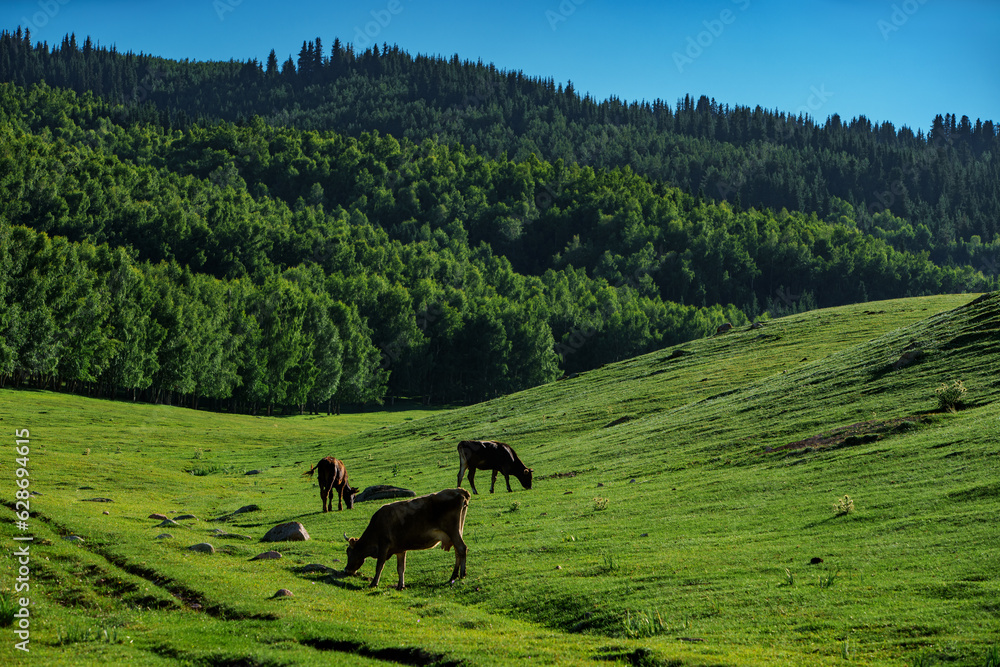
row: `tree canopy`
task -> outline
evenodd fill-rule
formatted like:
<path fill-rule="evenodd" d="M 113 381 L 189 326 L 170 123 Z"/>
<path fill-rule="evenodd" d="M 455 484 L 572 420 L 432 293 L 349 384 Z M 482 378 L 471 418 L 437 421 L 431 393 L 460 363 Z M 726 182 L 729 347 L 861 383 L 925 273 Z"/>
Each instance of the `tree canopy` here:
<path fill-rule="evenodd" d="M 424 100 L 419 68 L 462 76 L 476 72 L 518 83 L 511 92 L 548 88 L 484 66 L 415 58 L 389 48 L 356 56 L 336 40 L 329 59 L 308 46 L 292 68 L 243 63 L 176 63 L 100 49 L 68 38 L 59 48 L 31 44 L 28 35 L 2 33 L 0 42 L 0 88 L 0 381 L 237 410 L 305 409 L 405 396 L 435 401 L 478 401 L 714 332 L 721 323 L 745 324 L 753 317 L 871 299 L 996 288 L 1000 238 L 948 237 L 885 209 L 870 214 L 847 199 L 806 189 L 829 204 L 813 212 L 734 201 L 653 177 L 639 159 L 620 166 L 587 164 L 575 154 L 548 159 L 544 150 L 477 149 L 466 143 L 417 136 L 405 128 L 323 130 L 301 117 L 251 113 L 259 98 L 235 93 L 317 95 L 342 81 L 409 81 L 414 105 Z M 688 136 L 691 147 L 791 156 L 805 154 L 768 141 L 718 143 Z M 182 105 L 200 85 L 216 107 L 186 110 Z M 539 113 L 559 90 L 542 95 L 525 113 Z M 987 150 L 969 159 L 970 170 L 988 162 Z M 251 88 L 217 87 L 226 76 Z M 330 105 L 353 104 L 349 96 L 327 98 Z M 143 81 L 154 65 L 162 75 L 147 85 Z M 335 118 L 316 103 L 317 118 Z"/>

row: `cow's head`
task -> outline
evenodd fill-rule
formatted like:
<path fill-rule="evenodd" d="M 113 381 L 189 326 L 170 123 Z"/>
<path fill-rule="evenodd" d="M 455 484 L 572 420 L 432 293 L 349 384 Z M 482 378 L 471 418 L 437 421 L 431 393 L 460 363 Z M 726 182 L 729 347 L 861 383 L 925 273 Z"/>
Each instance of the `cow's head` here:
<path fill-rule="evenodd" d="M 525 489 L 531 489 L 532 485 L 533 469 L 526 468 L 521 472 L 515 474 Z"/>
<path fill-rule="evenodd" d="M 344 495 L 344 499 L 348 510 L 349 509 L 353 509 L 355 496 L 359 493 L 360 489 L 356 487 L 348 487 Z"/>
<path fill-rule="evenodd" d="M 344 537 L 348 544 L 346 553 L 347 557 L 347 563 L 345 566 L 345 572 L 348 574 L 353 574 L 357 572 L 364 563 L 367 556 L 361 550 L 357 548 L 358 538 L 349 538 L 345 532 Z"/>

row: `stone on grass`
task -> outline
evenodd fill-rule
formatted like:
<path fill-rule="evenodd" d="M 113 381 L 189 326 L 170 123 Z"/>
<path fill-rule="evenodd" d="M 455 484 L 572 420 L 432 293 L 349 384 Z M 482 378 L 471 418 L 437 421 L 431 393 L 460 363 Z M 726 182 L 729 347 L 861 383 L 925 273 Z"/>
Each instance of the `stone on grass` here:
<path fill-rule="evenodd" d="M 401 497 L 415 497 L 416 493 L 411 490 L 388 485 L 373 485 L 366 488 L 354 497 L 354 503 L 377 500 Z"/>
<path fill-rule="evenodd" d="M 263 552 L 255 556 L 250 559 L 251 561 L 260 560 L 280 559 L 282 556 L 279 552 L 272 550 L 270 551 Z"/>
<path fill-rule="evenodd" d="M 156 539 L 173 539 L 173 535 L 168 533 L 161 533 L 160 535 L 156 536 L 155 540 Z"/>
<path fill-rule="evenodd" d="M 288 522 L 274 527 L 265 534 L 261 541 L 266 542 L 297 541 L 304 541 L 310 539 L 309 535 L 303 525 L 298 522 Z"/>
<path fill-rule="evenodd" d="M 209 521 L 216 522 L 223 521 L 227 521 L 239 514 L 250 512 L 258 511 L 261 509 L 259 505 L 253 504 L 246 505 L 231 513 L 213 519 L 209 519 Z"/>
<path fill-rule="evenodd" d="M 195 551 L 197 552 L 215 554 L 215 548 L 211 544 L 207 543 L 199 543 L 189 547 L 189 550 Z"/>
<path fill-rule="evenodd" d="M 893 370 L 899 370 L 907 367 L 913 364 L 918 359 L 922 357 L 924 353 L 921 349 L 917 348 L 904 352 L 896 362 L 892 366 Z"/>
<path fill-rule="evenodd" d="M 169 518 L 166 515 L 158 513 L 154 513 L 148 516 L 149 519 L 161 520 L 165 520 Z"/>
<path fill-rule="evenodd" d="M 287 597 L 294 597 L 293 593 L 287 589 L 279 589 L 270 599 L 282 598 Z"/>

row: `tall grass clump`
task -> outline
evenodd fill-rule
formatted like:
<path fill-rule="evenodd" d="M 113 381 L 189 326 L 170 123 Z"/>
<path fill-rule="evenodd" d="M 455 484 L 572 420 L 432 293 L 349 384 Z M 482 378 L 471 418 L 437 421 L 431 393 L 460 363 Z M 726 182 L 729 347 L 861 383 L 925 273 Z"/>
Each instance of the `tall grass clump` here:
<path fill-rule="evenodd" d="M 639 611 L 641 612 L 626 612 L 626 616 L 623 620 L 623 629 L 626 636 L 633 639 L 637 639 L 651 637 L 668 631 L 669 629 L 659 612 L 648 613 Z"/>
<path fill-rule="evenodd" d="M 941 410 L 952 412 L 956 412 L 961 405 L 968 391 L 961 380 L 954 380 L 952 384 L 942 383 L 937 390 L 938 403 Z"/>
<path fill-rule="evenodd" d="M 846 494 L 834 504 L 834 511 L 836 516 L 840 516 L 850 514 L 854 509 L 854 500 L 848 495 Z"/>
<path fill-rule="evenodd" d="M 0 592 L 0 627 L 11 627 L 14 623 L 16 609 L 14 599 L 4 592 Z"/>

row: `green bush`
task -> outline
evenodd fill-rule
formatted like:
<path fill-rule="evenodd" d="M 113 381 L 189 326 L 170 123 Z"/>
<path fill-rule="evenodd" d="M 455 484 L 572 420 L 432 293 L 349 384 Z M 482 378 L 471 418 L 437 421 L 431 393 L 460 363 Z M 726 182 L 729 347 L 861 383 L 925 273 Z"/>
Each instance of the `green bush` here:
<path fill-rule="evenodd" d="M 854 500 L 848 495 L 846 494 L 834 504 L 834 511 L 837 516 L 849 514 L 854 510 Z"/>
<path fill-rule="evenodd" d="M 937 390 L 938 400 L 940 409 L 955 412 L 961 405 L 967 392 L 961 380 L 955 380 L 952 384 L 942 383 Z"/>

